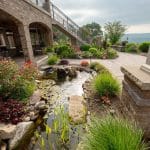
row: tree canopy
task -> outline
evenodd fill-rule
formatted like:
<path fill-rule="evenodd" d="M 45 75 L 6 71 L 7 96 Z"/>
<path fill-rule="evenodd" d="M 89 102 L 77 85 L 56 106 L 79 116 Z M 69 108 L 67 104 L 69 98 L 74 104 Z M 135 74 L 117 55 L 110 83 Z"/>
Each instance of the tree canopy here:
<path fill-rule="evenodd" d="M 124 34 L 124 33 L 126 30 L 126 26 L 125 25 L 121 25 L 123 24 L 119 21 L 113 21 L 115 22 L 110 22 L 106 23 L 104 27 L 106 36 L 107 36 L 111 43 L 112 44 L 116 44 L 121 38 Z"/>
<path fill-rule="evenodd" d="M 80 30 L 81 30 L 82 34 L 83 35 L 81 35 L 83 39 L 91 43 L 94 38 L 98 36 L 101 36 L 103 32 L 102 33 L 101 26 L 97 23 L 94 22 L 90 24 L 83 25 Z"/>

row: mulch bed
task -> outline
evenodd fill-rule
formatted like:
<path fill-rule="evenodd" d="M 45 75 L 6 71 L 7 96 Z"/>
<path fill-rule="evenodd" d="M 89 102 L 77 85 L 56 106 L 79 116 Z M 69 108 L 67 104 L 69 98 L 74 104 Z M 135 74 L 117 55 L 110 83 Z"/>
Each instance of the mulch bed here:
<path fill-rule="evenodd" d="M 119 116 L 122 114 L 120 114 L 122 106 L 120 101 L 120 97 L 118 96 L 112 97 L 108 100 L 110 100 L 110 102 L 104 102 L 104 100 L 102 100 L 98 94 L 95 93 L 91 85 L 91 81 L 87 81 L 83 86 L 84 92 L 84 96 L 87 102 L 87 107 L 90 112 L 92 116 L 102 117 L 108 115 L 106 114 L 110 114 Z"/>

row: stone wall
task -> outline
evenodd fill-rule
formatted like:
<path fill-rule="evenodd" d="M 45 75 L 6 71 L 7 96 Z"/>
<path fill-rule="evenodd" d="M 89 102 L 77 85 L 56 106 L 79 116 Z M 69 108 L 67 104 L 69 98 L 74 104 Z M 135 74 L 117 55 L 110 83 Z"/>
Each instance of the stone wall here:
<path fill-rule="evenodd" d="M 150 76 L 145 72 L 144 72 L 138 68 L 134 67 L 123 67 L 122 70 L 125 75 L 124 77 L 122 95 L 121 102 L 123 107 L 122 108 L 121 110 L 124 116 L 125 117 L 132 121 L 135 121 L 139 127 L 141 127 L 143 130 L 146 138 L 150 138 L 150 115 L 150 88 L 149 90 L 148 85 L 150 78 Z M 145 78 L 145 82 L 144 80 Z"/>
<path fill-rule="evenodd" d="M 39 7 L 38 7 L 30 2 L 30 0 L 11 0 L 13 1 L 7 0 L 1 0 L 0 3 L 0 9 L 3 11 L 8 13 L 12 18 L 16 18 L 17 21 L 25 25 L 28 25 L 34 22 L 38 22 L 43 23 L 43 24 L 51 29 L 52 27 L 52 23 L 50 14 L 45 11 Z"/>
<path fill-rule="evenodd" d="M 26 59 L 34 62 L 34 59 L 32 47 L 30 34 L 29 29 L 29 25 L 33 23 L 37 23 L 42 25 L 43 26 L 47 29 L 47 33 L 49 33 L 48 37 L 47 37 L 49 45 L 51 45 L 53 41 L 52 30 L 52 22 L 50 14 L 43 9 L 30 2 L 30 0 L 1 0 L 0 3 L 0 12 L 2 12 L 6 15 L 3 17 L 7 18 L 8 15 L 9 17 L 9 19 L 13 20 L 16 24 L 17 25 L 20 37 L 21 43 L 22 48 Z"/>

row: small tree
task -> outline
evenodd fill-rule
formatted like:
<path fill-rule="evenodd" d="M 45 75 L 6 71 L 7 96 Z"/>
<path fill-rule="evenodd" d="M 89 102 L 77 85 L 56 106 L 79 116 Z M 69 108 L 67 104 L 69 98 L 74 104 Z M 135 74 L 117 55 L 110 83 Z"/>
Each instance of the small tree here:
<path fill-rule="evenodd" d="M 126 30 L 126 26 L 125 25 L 121 25 L 123 24 L 119 21 L 115 21 L 113 22 L 109 22 L 105 24 L 104 28 L 107 36 L 111 43 L 112 44 L 116 44 L 124 34 L 124 33 Z"/>
<path fill-rule="evenodd" d="M 84 25 L 80 28 L 80 32 L 83 34 L 81 34 L 82 38 L 90 43 L 92 43 L 93 39 L 97 38 L 95 37 L 100 37 L 103 33 L 101 29 L 101 27 L 98 23 L 94 22 L 92 22 L 92 23 Z"/>

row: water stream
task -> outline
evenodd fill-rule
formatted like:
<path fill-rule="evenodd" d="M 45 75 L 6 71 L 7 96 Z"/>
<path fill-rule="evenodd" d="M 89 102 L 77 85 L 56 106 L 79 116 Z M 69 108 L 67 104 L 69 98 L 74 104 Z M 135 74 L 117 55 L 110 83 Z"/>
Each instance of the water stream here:
<path fill-rule="evenodd" d="M 70 81 L 69 80 L 62 82 L 58 82 L 57 85 L 59 86 L 60 90 L 59 97 L 55 102 L 53 109 L 58 106 L 63 105 L 65 109 L 65 111 L 68 111 L 69 99 L 67 99 L 71 96 L 75 95 L 82 96 L 83 92 L 83 90 L 82 86 L 85 81 L 89 78 L 90 78 L 91 74 L 88 73 L 83 71 L 84 72 L 78 72 L 78 76 Z M 80 141 L 82 132 L 84 132 L 84 125 L 82 124 L 80 125 L 70 125 L 69 136 L 69 143 L 67 147 L 65 148 L 59 149 L 61 150 L 63 149 L 76 150 L 77 146 Z M 54 117 L 54 116 L 53 112 L 50 114 L 49 114 L 47 122 L 47 123 L 50 127 L 53 121 Z M 39 149 L 36 145 L 33 149 L 35 150 Z M 49 148 L 45 149 L 48 150 L 49 150 Z M 59 150 L 57 147 L 56 150 Z M 54 134 L 53 136 L 55 136 Z"/>

